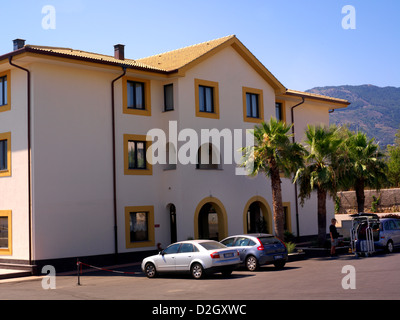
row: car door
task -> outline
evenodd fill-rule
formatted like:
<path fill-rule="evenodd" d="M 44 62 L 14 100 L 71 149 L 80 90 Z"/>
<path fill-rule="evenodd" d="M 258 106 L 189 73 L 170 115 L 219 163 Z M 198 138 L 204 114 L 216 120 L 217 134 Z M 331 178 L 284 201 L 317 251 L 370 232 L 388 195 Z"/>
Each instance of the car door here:
<path fill-rule="evenodd" d="M 245 261 L 247 254 L 247 252 L 251 249 L 252 245 L 250 245 L 250 241 L 253 245 L 254 243 L 249 238 L 245 237 L 238 237 L 232 247 L 233 248 L 237 249 L 239 251 L 240 259 L 242 262 Z"/>
<path fill-rule="evenodd" d="M 189 271 L 191 261 L 193 260 L 197 251 L 198 251 L 196 247 L 192 246 L 194 245 L 190 243 L 182 243 L 178 253 L 175 255 L 175 259 L 176 271 Z"/>
<path fill-rule="evenodd" d="M 160 256 L 156 267 L 160 272 L 165 271 L 175 271 L 176 269 L 176 257 L 178 253 L 181 244 L 180 243 L 176 243 L 169 246 L 164 250 L 160 253 Z"/>
<path fill-rule="evenodd" d="M 394 245 L 396 246 L 400 246 L 400 220 L 396 219 L 394 220 L 393 221 L 395 226 L 393 231 L 394 235 Z"/>

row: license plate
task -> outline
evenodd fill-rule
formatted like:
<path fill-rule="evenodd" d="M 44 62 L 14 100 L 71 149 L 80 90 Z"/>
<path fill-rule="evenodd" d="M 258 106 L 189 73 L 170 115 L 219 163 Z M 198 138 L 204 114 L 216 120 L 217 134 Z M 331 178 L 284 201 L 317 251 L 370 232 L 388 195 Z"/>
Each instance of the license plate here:
<path fill-rule="evenodd" d="M 224 256 L 225 258 L 229 258 L 234 256 L 234 253 L 225 253 Z"/>
<path fill-rule="evenodd" d="M 282 259 L 283 257 L 283 255 L 275 255 L 274 258 L 276 261 L 278 259 Z"/>

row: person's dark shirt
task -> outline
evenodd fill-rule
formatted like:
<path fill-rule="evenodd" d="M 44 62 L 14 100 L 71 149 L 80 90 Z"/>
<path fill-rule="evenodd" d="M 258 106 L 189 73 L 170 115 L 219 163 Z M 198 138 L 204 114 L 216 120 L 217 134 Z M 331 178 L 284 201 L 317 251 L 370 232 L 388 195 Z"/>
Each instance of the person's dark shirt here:
<path fill-rule="evenodd" d="M 332 233 L 332 235 L 333 239 L 337 239 L 338 238 L 338 234 L 337 229 L 334 225 L 330 225 L 330 233 Z"/>

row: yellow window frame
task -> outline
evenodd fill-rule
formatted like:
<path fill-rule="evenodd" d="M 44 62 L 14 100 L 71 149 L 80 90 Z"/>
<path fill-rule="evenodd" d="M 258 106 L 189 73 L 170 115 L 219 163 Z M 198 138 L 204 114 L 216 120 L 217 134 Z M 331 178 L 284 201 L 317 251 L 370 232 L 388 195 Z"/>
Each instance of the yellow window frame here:
<path fill-rule="evenodd" d="M 11 110 L 11 74 L 10 70 L 7 70 L 3 72 L 0 72 L 0 77 L 6 76 L 7 78 L 7 104 L 5 105 L 0 106 L 0 112 L 8 111 Z"/>
<path fill-rule="evenodd" d="M 146 116 L 151 116 L 151 81 L 147 79 L 136 78 L 132 77 L 131 77 L 126 76 L 122 77 L 122 86 L 123 108 L 123 113 L 126 114 Z M 145 109 L 140 109 L 128 108 L 128 92 L 127 87 L 128 81 L 140 82 L 144 84 L 144 93 L 145 105 Z"/>
<path fill-rule="evenodd" d="M 243 118 L 244 122 L 258 123 L 262 123 L 264 120 L 264 105 L 263 94 L 263 90 L 254 88 L 246 87 L 242 87 L 243 110 Z M 258 110 L 259 116 L 258 118 L 252 117 L 248 117 L 247 114 L 247 102 L 246 95 L 247 93 L 254 94 L 258 95 Z"/>
<path fill-rule="evenodd" d="M 151 149 L 152 141 L 151 137 L 144 135 L 128 134 L 124 134 L 123 138 L 124 158 L 124 175 L 152 175 L 153 171 L 152 165 L 152 161 L 151 157 L 147 157 L 147 153 L 151 155 Z M 146 146 L 146 169 L 129 169 L 129 157 L 128 142 L 130 141 L 138 141 L 145 142 Z"/>
<path fill-rule="evenodd" d="M 0 217 L 6 217 L 8 220 L 8 247 L 6 248 L 0 248 L 0 255 L 11 255 L 12 253 L 12 211 L 10 210 L 0 210 Z"/>
<path fill-rule="evenodd" d="M 125 208 L 125 232 L 126 248 L 128 249 L 133 248 L 150 247 L 155 245 L 155 236 L 154 213 L 154 206 L 129 206 Z M 148 221 L 147 220 L 148 230 L 148 241 L 143 241 L 131 242 L 130 237 L 130 212 L 146 212 Z"/>
<path fill-rule="evenodd" d="M 7 140 L 7 169 L 5 170 L 1 170 L 0 173 L 0 177 L 4 177 L 11 176 L 11 132 L 8 132 L 4 133 L 0 133 L 0 140 Z"/>
<path fill-rule="evenodd" d="M 196 117 L 200 117 L 214 119 L 219 119 L 220 117 L 219 102 L 219 86 L 218 82 L 206 80 L 199 79 L 195 79 L 194 81 L 195 85 L 195 113 Z M 214 112 L 204 112 L 200 111 L 199 90 L 199 86 L 204 86 L 213 88 L 213 102 Z"/>

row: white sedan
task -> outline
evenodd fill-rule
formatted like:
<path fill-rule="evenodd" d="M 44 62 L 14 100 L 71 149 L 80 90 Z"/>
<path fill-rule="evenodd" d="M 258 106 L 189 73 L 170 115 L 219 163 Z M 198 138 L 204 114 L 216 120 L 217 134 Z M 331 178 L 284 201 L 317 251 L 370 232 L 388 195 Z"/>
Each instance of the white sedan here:
<path fill-rule="evenodd" d="M 196 279 L 200 279 L 205 273 L 208 274 L 220 272 L 224 275 L 230 275 L 234 269 L 236 269 L 240 263 L 240 258 L 238 250 L 228 248 L 224 245 L 216 241 L 210 240 L 190 240 L 179 242 L 172 244 L 158 254 L 145 258 L 142 262 L 141 268 L 148 278 L 154 278 L 158 273 L 169 272 L 184 272 L 189 273 Z"/>

